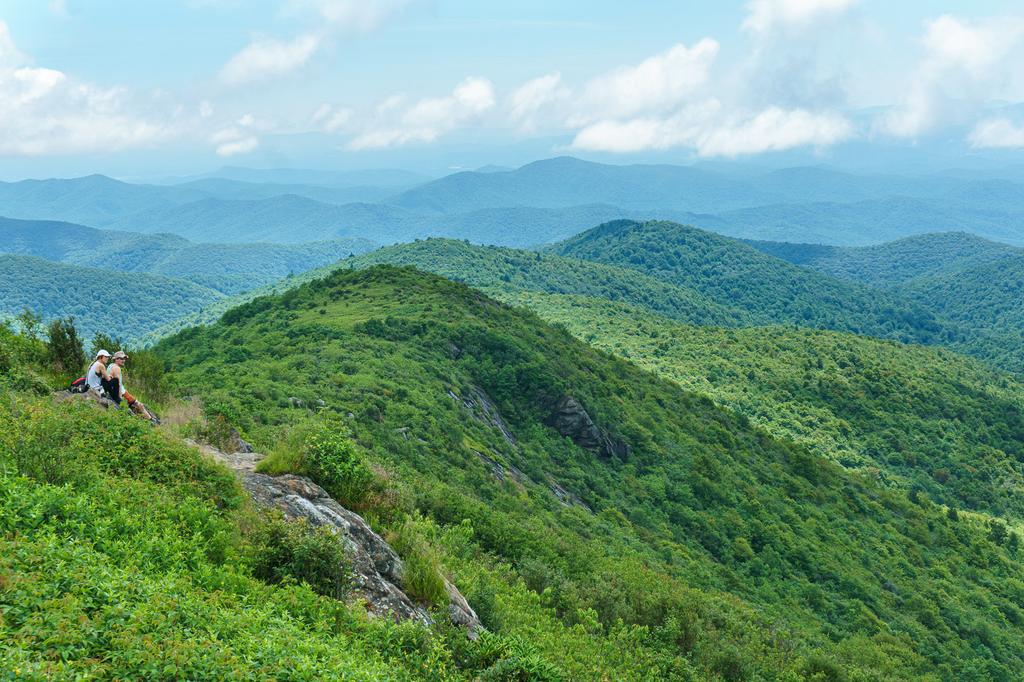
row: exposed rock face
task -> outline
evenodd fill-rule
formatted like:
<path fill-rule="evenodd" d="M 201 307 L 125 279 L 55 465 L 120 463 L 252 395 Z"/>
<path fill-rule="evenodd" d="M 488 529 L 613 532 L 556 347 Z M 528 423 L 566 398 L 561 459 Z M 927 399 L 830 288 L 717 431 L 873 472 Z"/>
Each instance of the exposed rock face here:
<path fill-rule="evenodd" d="M 597 452 L 603 456 L 609 458 L 614 456 L 623 459 L 627 459 L 631 450 L 627 444 L 611 438 L 600 428 L 596 425 L 579 401 L 571 396 L 563 396 L 559 401 L 548 423 L 562 435 L 570 438 L 580 447 Z"/>
<path fill-rule="evenodd" d="M 365 600 L 371 612 L 379 616 L 390 616 L 400 620 L 413 620 L 426 624 L 432 622 L 429 613 L 406 596 L 398 586 L 401 582 L 403 567 L 401 560 L 385 541 L 370 528 L 361 517 L 338 504 L 321 488 L 306 478 L 290 475 L 273 477 L 253 472 L 245 472 L 241 477 L 242 485 L 261 506 L 280 509 L 288 519 L 304 518 L 313 526 L 326 526 L 334 530 L 345 543 L 354 578 L 354 591 Z"/>
<path fill-rule="evenodd" d="M 374 615 L 429 624 L 433 621 L 428 611 L 408 597 L 401 588 L 404 566 L 397 554 L 360 516 L 340 505 L 322 488 L 307 478 L 291 475 L 273 477 L 253 471 L 262 455 L 250 452 L 224 453 L 210 446 L 189 441 L 207 455 L 235 470 L 243 487 L 259 506 L 278 509 L 289 519 L 303 518 L 312 525 L 328 527 L 339 535 L 346 547 L 354 578 L 354 592 L 365 601 L 370 612 Z M 452 622 L 465 628 L 471 637 L 475 637 L 483 628 L 479 618 L 455 586 L 445 580 L 449 601 L 448 612 Z"/>
<path fill-rule="evenodd" d="M 448 392 L 449 397 L 459 402 L 474 415 L 476 419 L 497 429 L 510 444 L 515 444 L 516 440 L 510 429 L 491 399 L 481 388 L 475 386 L 465 395 L 460 397 L 452 391 Z"/>

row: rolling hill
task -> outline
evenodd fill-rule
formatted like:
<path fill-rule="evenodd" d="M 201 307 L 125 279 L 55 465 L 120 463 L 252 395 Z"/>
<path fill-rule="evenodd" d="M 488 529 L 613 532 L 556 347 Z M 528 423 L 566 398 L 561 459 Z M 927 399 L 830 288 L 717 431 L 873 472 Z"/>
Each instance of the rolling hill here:
<path fill-rule="evenodd" d="M 747 242 L 753 247 L 794 264 L 812 268 L 833 276 L 879 286 L 894 287 L 921 276 L 936 275 L 953 268 L 987 263 L 1011 254 L 1024 254 L 1024 250 L 962 232 L 923 234 L 869 247 L 839 247 L 815 244 L 756 241 Z"/>
<path fill-rule="evenodd" d="M 889 293 L 854 283 L 845 282 L 762 253 L 740 242 L 691 227 L 665 222 L 617 221 L 600 226 L 552 247 L 552 251 L 563 256 L 630 268 L 674 285 L 695 290 L 717 303 L 746 311 L 756 325 L 786 323 L 815 328 L 831 329 L 918 343 L 935 343 L 954 340 L 955 331 L 949 328 L 928 309 Z"/>
<path fill-rule="evenodd" d="M 527 585 L 540 606 L 571 631 L 596 633 L 590 644 L 568 646 L 547 626 L 531 638 L 542 653 L 569 669 L 568 678 L 657 679 L 962 679 L 977 670 L 1009 680 L 1022 673 L 1019 536 L 973 515 L 948 513 L 921 493 L 908 495 L 869 476 L 848 472 L 798 445 L 777 439 L 708 400 L 586 345 L 526 312 L 508 308 L 467 287 L 410 269 L 375 267 L 340 271 L 277 296 L 260 298 L 228 312 L 216 325 L 183 331 L 158 346 L 181 390 L 201 390 L 212 413 L 228 419 L 259 447 L 269 447 L 303 424 L 340 421 L 353 431 L 354 443 L 409 495 L 407 503 L 440 525 L 434 537 L 449 538 L 446 567 L 460 584 L 479 584 L 467 594 L 497 634 L 515 634 L 530 625 L 508 598 L 488 598 L 508 585 Z M 631 656 L 596 658 L 603 642 L 629 637 Z M 370 500 L 368 513 L 384 519 L 396 511 L 393 496 Z M 942 398 L 950 409 L 974 413 L 978 404 L 951 394 Z M 502 567 L 499 574 L 480 573 L 477 562 Z M 275 464 L 286 469 L 296 460 L 282 455 Z M 1014 426 L 992 423 L 993 437 Z"/>
<path fill-rule="evenodd" d="M 0 254 L 0 317 L 10 317 L 27 308 L 47 319 L 73 316 L 80 332 L 88 339 L 99 330 L 115 338 L 132 339 L 144 335 L 166 323 L 204 308 L 222 297 L 221 293 L 185 280 L 144 273 L 128 273 L 56 263 L 36 257 Z"/>
<path fill-rule="evenodd" d="M 1021 293 L 1024 282 L 1024 250 L 961 233 L 944 233 L 919 236 L 871 247 L 853 248 L 836 248 L 813 245 L 752 242 L 755 247 L 790 261 L 839 277 L 866 282 L 880 286 L 933 311 L 969 333 L 953 346 L 976 356 L 992 359 L 1001 366 L 1017 372 L 1024 370 L 1024 298 Z"/>
<path fill-rule="evenodd" d="M 142 272 L 184 279 L 227 294 L 234 294 L 253 289 L 289 275 L 319 267 L 355 253 L 361 253 L 373 247 L 373 243 L 358 238 L 294 245 L 250 244 L 197 244 L 171 234 L 143 234 L 95 229 L 75 224 L 49 221 L 25 221 L 0 218 L 0 252 L 35 256 L 63 263 L 130 272 Z"/>
<path fill-rule="evenodd" d="M 693 323 L 726 326 L 751 323 L 751 317 L 745 312 L 714 301 L 692 289 L 675 286 L 627 269 L 536 252 L 495 247 L 478 246 L 446 239 L 429 239 L 414 243 L 387 247 L 346 260 L 343 264 L 352 268 L 363 268 L 381 264 L 408 265 L 489 291 L 535 291 L 566 294 L 579 294 L 629 302 L 668 317 Z"/>
<path fill-rule="evenodd" d="M 941 504 L 1024 520 L 1024 467 L 1018 455 L 1024 448 L 1024 384 L 1013 377 L 946 350 L 906 345 L 843 333 L 780 327 L 721 329 L 681 324 L 628 305 L 587 297 L 522 292 L 500 296 L 509 303 L 524 306 L 598 348 L 616 354 L 742 414 L 779 437 L 804 445 L 819 455 L 906 490 L 919 489 Z"/>

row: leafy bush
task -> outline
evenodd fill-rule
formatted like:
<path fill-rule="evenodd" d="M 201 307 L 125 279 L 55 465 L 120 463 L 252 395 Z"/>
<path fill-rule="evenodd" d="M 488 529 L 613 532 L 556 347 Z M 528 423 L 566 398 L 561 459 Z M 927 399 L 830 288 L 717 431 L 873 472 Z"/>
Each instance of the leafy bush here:
<path fill-rule="evenodd" d="M 333 420 L 316 424 L 306 436 L 303 451 L 303 467 L 305 472 L 322 486 L 340 503 L 348 507 L 359 509 L 370 493 L 374 482 L 374 476 L 351 439 L 351 432 L 341 421 Z"/>
<path fill-rule="evenodd" d="M 336 534 L 324 527 L 311 527 L 305 520 L 289 521 L 277 513 L 267 513 L 260 515 L 251 535 L 252 546 L 250 550 L 253 576 L 272 584 L 280 583 L 288 579 L 307 583 L 316 593 L 341 600 L 349 590 L 351 578 L 347 557 L 343 544 Z"/>

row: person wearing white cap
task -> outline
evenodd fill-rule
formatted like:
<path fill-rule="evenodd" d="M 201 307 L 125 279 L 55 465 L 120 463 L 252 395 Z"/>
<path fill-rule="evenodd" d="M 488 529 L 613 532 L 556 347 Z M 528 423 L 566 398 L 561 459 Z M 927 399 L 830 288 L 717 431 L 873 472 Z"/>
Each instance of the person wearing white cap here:
<path fill-rule="evenodd" d="M 105 384 L 108 380 L 108 374 L 106 366 L 111 356 L 108 351 L 102 349 L 97 352 L 96 357 L 87 374 L 86 381 L 89 390 L 94 390 L 98 396 L 102 397 L 104 393 Z"/>
<path fill-rule="evenodd" d="M 148 409 L 144 404 L 127 391 L 124 385 L 124 366 L 128 359 L 128 355 L 124 351 L 118 350 L 113 354 L 111 362 L 107 367 L 107 373 L 108 379 L 107 383 L 108 397 L 119 405 L 124 400 L 133 412 L 155 424 L 159 424 L 159 419 L 153 414 Z"/>

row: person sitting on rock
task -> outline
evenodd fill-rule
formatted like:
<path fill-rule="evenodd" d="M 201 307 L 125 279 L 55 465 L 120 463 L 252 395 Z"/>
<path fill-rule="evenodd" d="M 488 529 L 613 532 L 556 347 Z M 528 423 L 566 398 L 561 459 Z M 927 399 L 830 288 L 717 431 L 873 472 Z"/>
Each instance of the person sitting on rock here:
<path fill-rule="evenodd" d="M 105 399 L 110 397 L 107 392 L 109 377 L 107 365 L 111 356 L 107 350 L 100 349 L 97 353 L 94 361 L 88 371 L 86 378 L 86 383 L 88 387 L 88 393 L 96 399 Z"/>
<path fill-rule="evenodd" d="M 128 359 L 127 354 L 119 350 L 112 355 L 112 362 L 108 370 L 108 383 L 111 393 L 109 397 L 119 405 L 123 399 L 134 413 L 154 423 L 158 423 L 157 419 L 145 406 L 126 390 L 124 383 L 124 367 Z"/>

